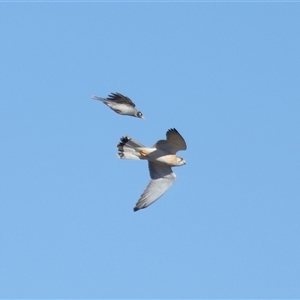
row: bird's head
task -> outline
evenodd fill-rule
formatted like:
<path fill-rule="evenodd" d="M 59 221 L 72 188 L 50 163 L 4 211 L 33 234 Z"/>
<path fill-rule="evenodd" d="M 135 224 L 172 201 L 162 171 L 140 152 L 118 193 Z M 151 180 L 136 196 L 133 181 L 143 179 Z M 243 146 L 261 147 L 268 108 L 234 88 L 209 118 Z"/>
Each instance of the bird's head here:
<path fill-rule="evenodd" d="M 186 162 L 183 158 L 179 157 L 177 157 L 177 162 L 178 166 L 185 165 L 186 163 Z"/>
<path fill-rule="evenodd" d="M 144 120 L 145 119 L 143 115 L 139 110 L 138 112 L 136 112 L 135 116 Z"/>

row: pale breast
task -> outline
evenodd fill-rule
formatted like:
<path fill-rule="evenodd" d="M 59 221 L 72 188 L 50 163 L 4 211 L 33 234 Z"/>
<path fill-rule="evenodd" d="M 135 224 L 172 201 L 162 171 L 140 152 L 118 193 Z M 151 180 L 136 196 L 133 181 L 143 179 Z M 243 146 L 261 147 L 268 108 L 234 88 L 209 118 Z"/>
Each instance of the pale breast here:
<path fill-rule="evenodd" d="M 176 155 L 174 154 L 166 154 L 166 152 L 162 150 L 156 150 L 148 154 L 149 161 L 150 160 L 154 162 L 158 162 L 162 164 L 172 166 L 176 166 L 178 165 Z"/>

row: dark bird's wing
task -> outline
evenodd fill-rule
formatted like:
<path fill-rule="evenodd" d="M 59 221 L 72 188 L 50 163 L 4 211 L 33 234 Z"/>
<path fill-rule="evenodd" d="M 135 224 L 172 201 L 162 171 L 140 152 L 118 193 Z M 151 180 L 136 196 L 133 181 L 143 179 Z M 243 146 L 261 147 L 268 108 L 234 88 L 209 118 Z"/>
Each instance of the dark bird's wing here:
<path fill-rule="evenodd" d="M 187 148 L 185 141 L 183 138 L 175 128 L 171 129 L 169 129 L 166 134 L 167 140 L 159 140 L 153 147 L 164 150 L 170 153 L 171 154 L 176 154 L 177 151 L 182 150 L 186 150 Z"/>
<path fill-rule="evenodd" d="M 124 104 L 131 105 L 129 106 L 135 107 L 135 105 L 130 98 L 123 95 L 119 93 L 111 93 L 107 98 L 107 100 L 115 102 L 115 103 Z"/>
<path fill-rule="evenodd" d="M 92 99 L 101 101 L 107 104 L 113 102 L 116 104 L 124 104 L 128 105 L 132 107 L 135 107 L 135 104 L 133 103 L 131 99 L 119 93 L 112 93 L 106 98 L 104 98 L 93 95 L 91 97 Z"/>

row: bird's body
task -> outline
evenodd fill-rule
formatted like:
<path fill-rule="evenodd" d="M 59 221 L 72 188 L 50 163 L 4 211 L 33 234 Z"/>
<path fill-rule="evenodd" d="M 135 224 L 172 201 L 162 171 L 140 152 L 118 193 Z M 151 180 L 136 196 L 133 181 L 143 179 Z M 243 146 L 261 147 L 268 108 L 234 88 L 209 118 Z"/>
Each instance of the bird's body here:
<path fill-rule="evenodd" d="M 170 129 L 167 133 L 167 140 L 160 140 L 152 147 L 146 147 L 135 140 L 127 136 L 121 138 L 121 142 L 117 146 L 119 152 L 118 155 L 122 159 L 148 160 L 148 164 L 151 180 L 146 189 L 143 193 L 135 206 L 134 211 L 145 208 L 160 198 L 175 181 L 176 177 L 171 168 L 175 166 L 181 166 L 185 164 L 185 160 L 177 156 L 176 152 L 180 150 L 186 150 L 186 143 L 176 129 Z"/>
<path fill-rule="evenodd" d="M 91 98 L 97 100 L 101 101 L 114 111 L 119 114 L 122 115 L 127 115 L 144 119 L 143 114 L 135 108 L 135 104 L 133 103 L 131 99 L 119 93 L 111 93 L 107 98 L 103 98 L 96 96 L 91 96 Z"/>
<path fill-rule="evenodd" d="M 182 164 L 179 164 L 177 157 L 175 154 L 168 154 L 168 152 L 154 148 L 156 149 L 152 152 L 148 154 L 149 160 L 150 161 L 163 165 L 169 166 L 172 167 L 179 166 Z"/>

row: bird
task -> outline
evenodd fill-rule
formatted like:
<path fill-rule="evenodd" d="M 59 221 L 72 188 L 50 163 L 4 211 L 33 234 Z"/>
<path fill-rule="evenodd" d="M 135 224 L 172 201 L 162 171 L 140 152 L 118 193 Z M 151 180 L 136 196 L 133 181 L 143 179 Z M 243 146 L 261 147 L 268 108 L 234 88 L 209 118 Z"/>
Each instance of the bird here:
<path fill-rule="evenodd" d="M 186 150 L 187 146 L 185 141 L 178 131 L 173 127 L 166 132 L 166 140 L 160 140 L 153 145 L 153 147 L 147 147 L 132 138 L 128 136 L 122 136 L 117 146 L 118 152 L 118 157 L 121 159 L 144 160 L 148 160 L 148 166 L 151 180 L 134 207 L 134 212 L 147 207 L 152 204 L 157 200 L 171 187 L 175 180 L 176 176 L 171 167 L 186 165 L 186 161 L 182 158 L 176 155 L 177 151 L 182 150 Z"/>
<path fill-rule="evenodd" d="M 130 98 L 123 95 L 119 93 L 111 93 L 107 98 L 103 98 L 93 95 L 91 97 L 92 99 L 101 101 L 117 113 L 121 115 L 127 115 L 143 119 L 145 119 L 142 113 L 135 108 L 135 105 Z"/>

